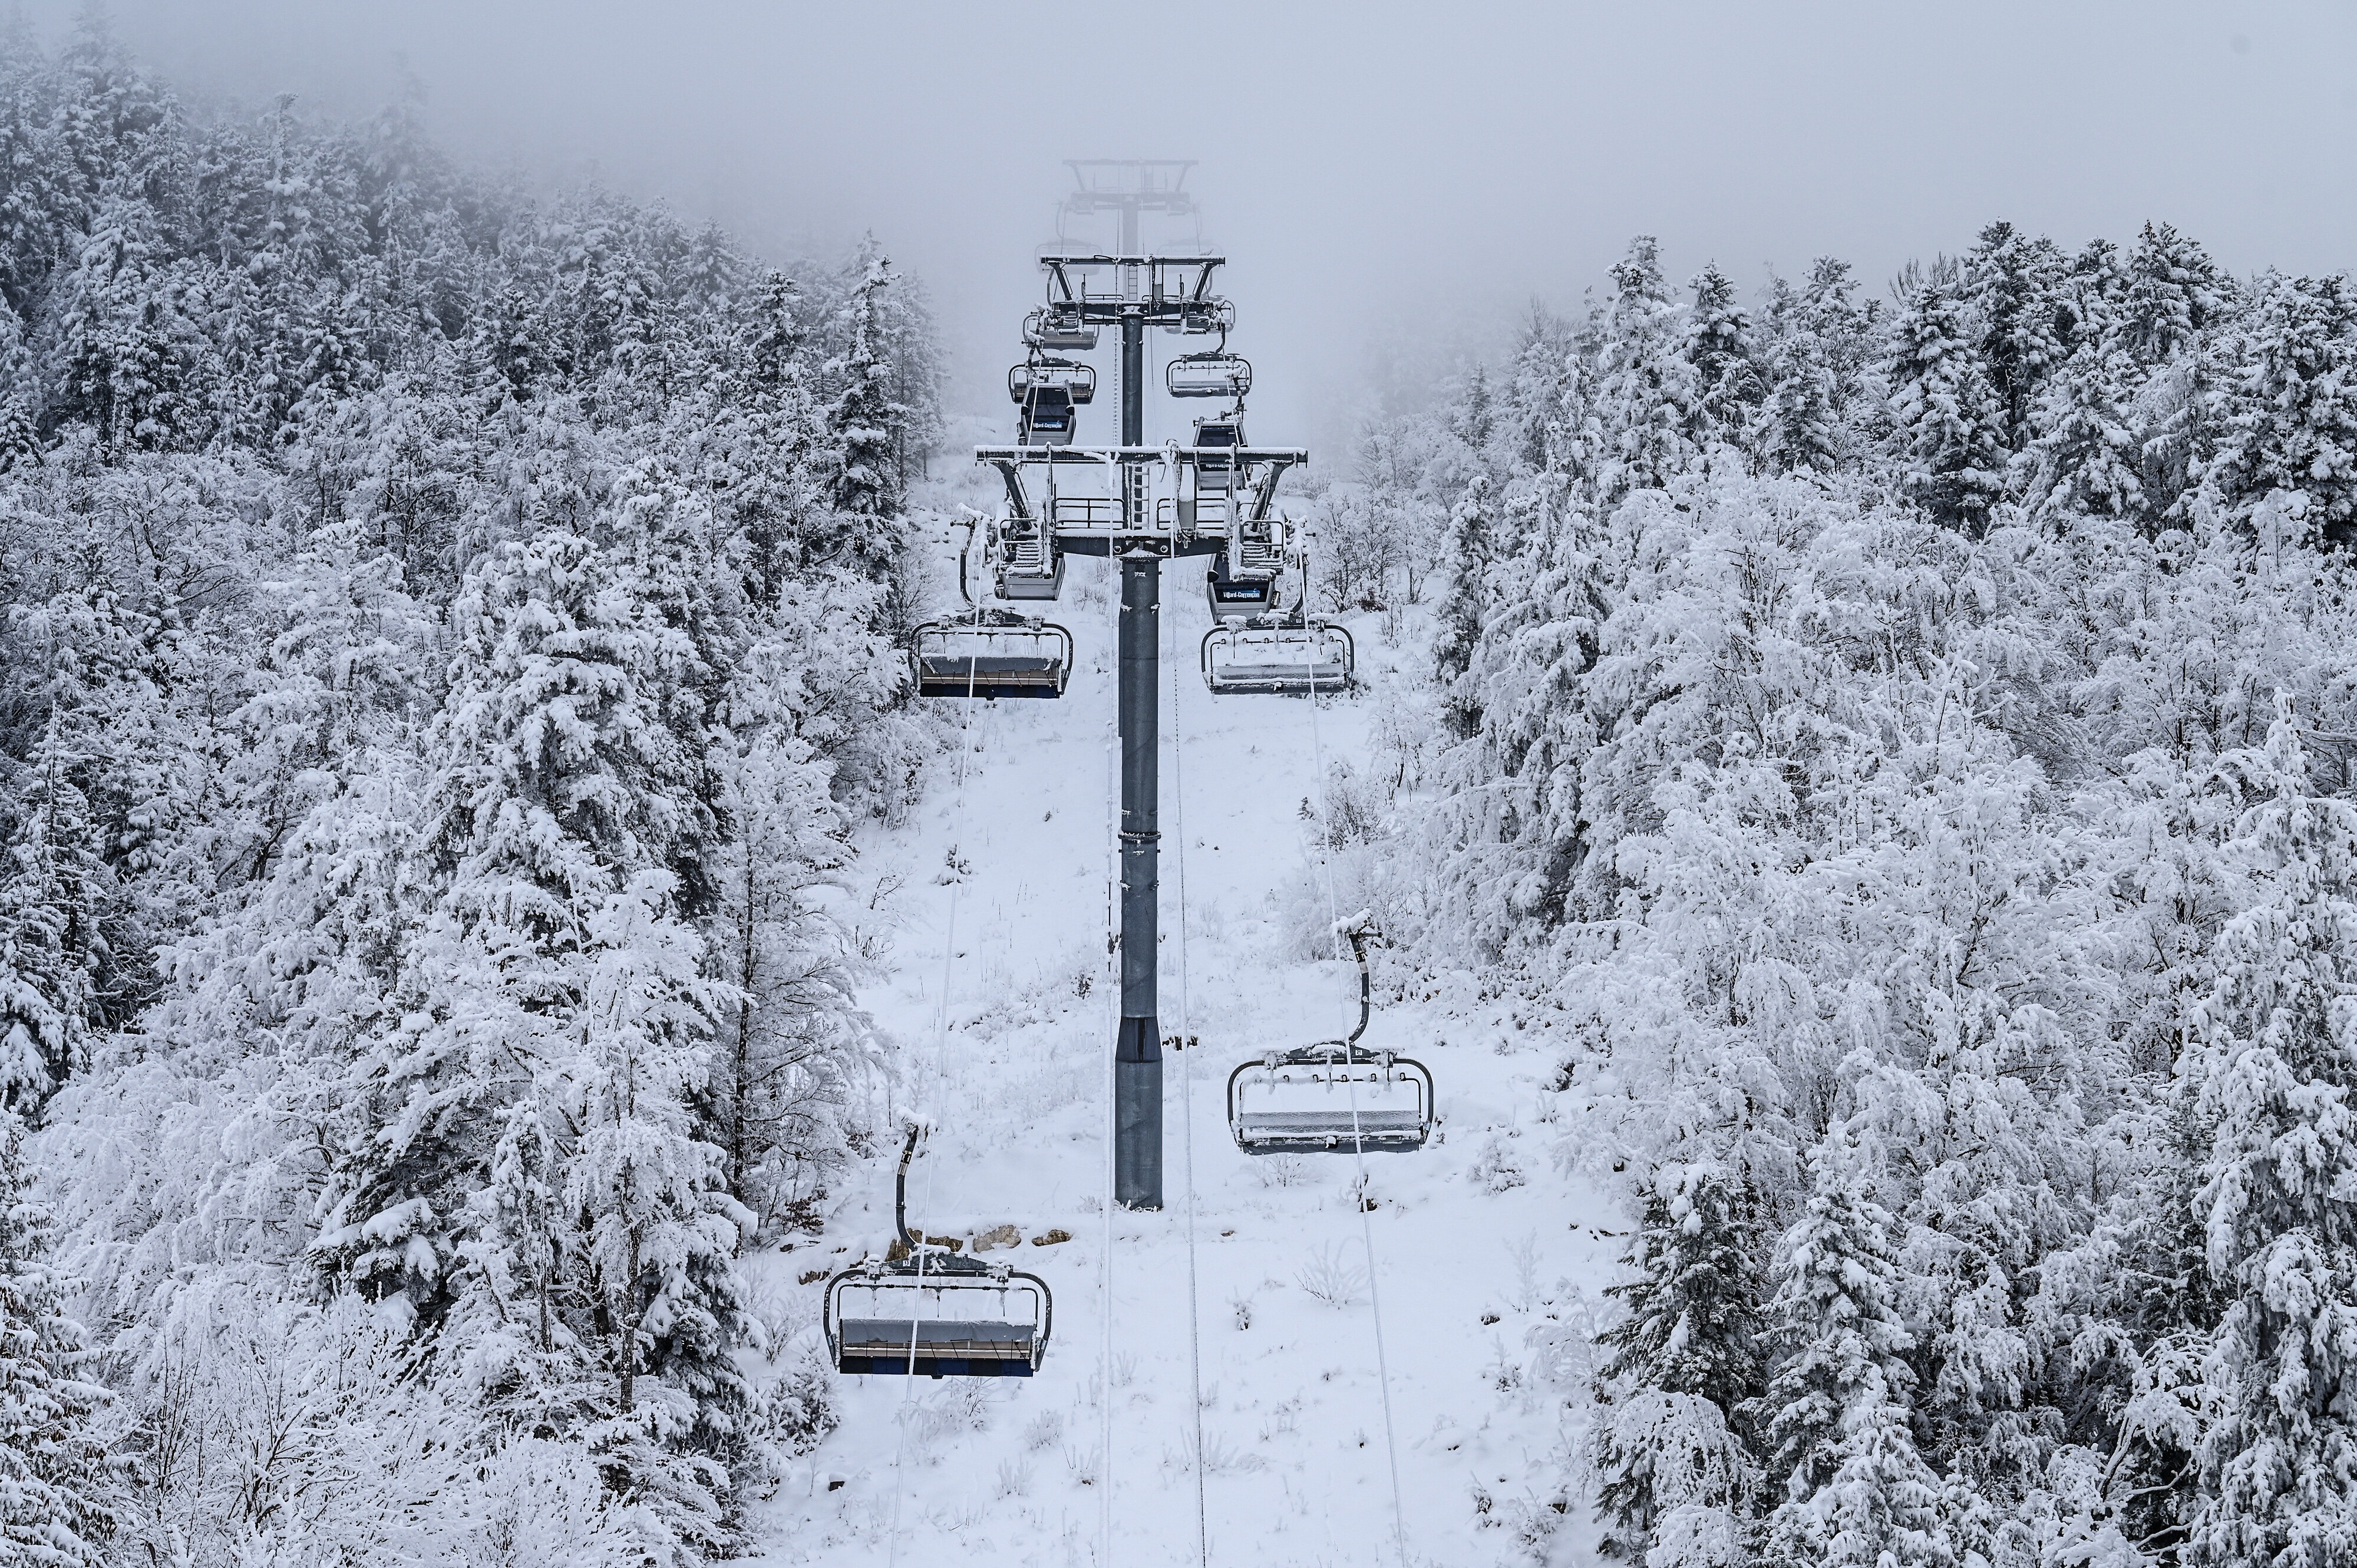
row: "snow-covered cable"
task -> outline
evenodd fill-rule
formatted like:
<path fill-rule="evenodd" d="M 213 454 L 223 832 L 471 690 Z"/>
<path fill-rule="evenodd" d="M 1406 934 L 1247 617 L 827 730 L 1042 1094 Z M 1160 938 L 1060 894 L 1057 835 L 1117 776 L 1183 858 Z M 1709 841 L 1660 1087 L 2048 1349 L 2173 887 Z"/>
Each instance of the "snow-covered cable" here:
<path fill-rule="evenodd" d="M 1351 1104 L 1356 1176 L 1352 1201 L 1358 1212 L 1365 1254 L 1394 1515 L 1395 1544 L 1402 1568 L 1408 1568 L 1402 1494 L 1396 1452 L 1395 1426 L 1390 1395 L 1386 1348 L 1381 1308 L 1377 1261 L 1372 1237 L 1367 1176 L 1351 1049 L 1346 1047 L 1341 1071 Z M 1319 802 L 1318 823 L 1321 865 L 1329 929 L 1339 960 L 1344 938 L 1334 888 L 1330 787 L 1323 756 L 1317 687 L 1314 640 L 1306 639 L 1303 645 L 1314 762 Z M 1302 568 L 1303 618 L 1307 623 L 1311 589 L 1308 558 L 1305 551 Z"/>
<path fill-rule="evenodd" d="M 1178 923 L 1178 988 L 1185 1197 L 1185 1230 L 1188 1262 L 1188 1302 L 1199 1568 L 1208 1568 L 1208 1521 L 1205 1487 L 1197 1245 L 1193 1126 L 1191 1110 L 1193 1043 L 1189 1034 L 1187 885 L 1186 871 L 1189 843 L 1184 825 L 1183 757 L 1185 749 L 1180 717 L 1180 678 L 1176 617 L 1171 616 L 1166 657 L 1171 682 L 1171 705 L 1173 823 L 1178 844 L 1176 891 Z"/>
<path fill-rule="evenodd" d="M 1103 1252 L 1101 1284 L 1103 1323 L 1100 1383 L 1102 1470 L 1100 1480 L 1100 1568 L 1111 1568 L 1113 1535 L 1114 1219 L 1116 1187 L 1118 1039 L 1122 1022 L 1120 960 L 1113 934 L 1119 929 L 1120 873 L 1120 738 L 1117 705 L 1107 727 L 1107 1004 L 1114 1047 L 1107 1055 Z M 1118 557 L 1107 555 L 1114 573 L 1109 626 L 1117 677 L 1123 598 L 1118 578 Z"/>
<path fill-rule="evenodd" d="M 920 1244 L 911 1247 L 916 1266 L 909 1358 L 894 1462 L 894 1493 L 888 1548 L 888 1568 L 897 1568 L 907 1432 L 909 1406 L 913 1398 L 923 1302 L 924 1250 Z M 960 712 L 958 760 L 954 772 L 951 856 L 954 858 L 963 841 L 966 812 L 966 779 L 973 731 L 972 718 L 978 678 L 978 657 L 970 651 L 968 690 Z M 956 918 L 963 875 L 952 865 L 946 908 L 941 988 L 934 1029 L 936 1071 L 945 1057 L 954 967 Z M 934 1167 L 927 1167 L 927 1213 L 931 1212 Z M 982 610 L 978 601 L 973 603 L 974 625 L 980 626 Z"/>

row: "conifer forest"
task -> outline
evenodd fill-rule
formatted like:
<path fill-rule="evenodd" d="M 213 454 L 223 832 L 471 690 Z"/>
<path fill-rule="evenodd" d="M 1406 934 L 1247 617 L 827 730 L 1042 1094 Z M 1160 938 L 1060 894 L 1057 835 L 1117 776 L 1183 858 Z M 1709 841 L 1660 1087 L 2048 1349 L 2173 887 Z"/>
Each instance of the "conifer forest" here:
<path fill-rule="evenodd" d="M 983 591 L 964 570 L 1010 492 L 969 450 L 1013 427 L 1007 403 L 963 405 L 926 280 L 874 235 L 807 259 L 590 180 L 537 184 L 440 146 L 414 102 L 365 118 L 184 96 L 95 14 L 69 30 L 0 29 L 0 1566 L 674 1568 L 716 1562 L 1892 1568 L 2341 1568 L 2357 1563 L 2357 298 L 2347 274 L 2230 268 L 2165 215 L 2106 239 L 2051 238 L 2007 221 L 1925 236 L 1895 278 L 1844 262 L 1673 269 L 1652 237 L 1516 318 L 1269 490 L 1308 542 L 1292 624 L 1354 639 L 1355 674 L 1288 701 L 1207 691 L 1221 612 L 1170 563 L 1159 869 L 1168 1198 L 1151 1212 L 1112 1201 L 1107 1026 L 1116 564 L 1075 554 L 1054 616 L 1078 640 L 1061 703 L 933 699 L 909 649 Z M 1361 972 L 1336 931 L 1365 944 L 1375 1042 L 1430 1067 L 1423 1149 L 1247 1155 L 1220 1081 L 1351 1017 Z M 1006 1285 L 1006 1256 L 1055 1292 L 1022 1378 L 888 1377 L 851 1369 L 836 1281 L 921 1260 Z M 1250 231 L 1229 226 L 1240 325 L 1251 339 Z M 1115 445 L 1100 396 L 1074 447 Z"/>

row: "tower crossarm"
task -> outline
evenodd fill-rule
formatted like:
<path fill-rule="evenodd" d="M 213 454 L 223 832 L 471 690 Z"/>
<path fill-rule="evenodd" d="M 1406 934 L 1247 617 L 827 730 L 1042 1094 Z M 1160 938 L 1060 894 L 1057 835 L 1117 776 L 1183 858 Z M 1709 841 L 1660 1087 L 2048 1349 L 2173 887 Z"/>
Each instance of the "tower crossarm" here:
<path fill-rule="evenodd" d="M 1157 463 L 1171 459 L 1191 466 L 1205 455 L 1216 463 L 1232 463 L 1244 467 L 1274 464 L 1277 469 L 1307 464 L 1309 456 L 1305 448 L 1209 447 L 1151 446 L 1109 447 L 985 446 L 975 447 L 976 460 L 1003 467 L 1009 464 L 1044 463 L 1113 466 L 1127 463 Z"/>

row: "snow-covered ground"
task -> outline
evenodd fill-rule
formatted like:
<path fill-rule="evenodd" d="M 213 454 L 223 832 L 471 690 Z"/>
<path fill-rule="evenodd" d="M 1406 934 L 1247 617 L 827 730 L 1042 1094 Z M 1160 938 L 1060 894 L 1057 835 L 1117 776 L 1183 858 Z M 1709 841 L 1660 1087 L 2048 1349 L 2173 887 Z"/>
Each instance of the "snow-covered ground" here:
<path fill-rule="evenodd" d="M 1100 1563 L 1109 1501 L 1113 1563 L 1146 1565 L 1196 1561 L 1197 1460 L 1189 1340 L 1200 1357 L 1201 1479 L 1211 1562 L 1267 1565 L 1395 1562 L 1391 1443 L 1410 1561 L 1449 1564 L 1523 1559 L 1532 1520 L 1552 1525 L 1565 1496 L 1566 1387 L 1576 1379 L 1622 1220 L 1553 1163 L 1565 1130 L 1534 1122 L 1537 1084 L 1557 1059 L 1507 1019 L 1432 1004 L 1379 1004 L 1368 1038 L 1427 1062 L 1437 1079 L 1441 1134 L 1422 1153 L 1368 1156 L 1369 1212 L 1353 1208 L 1351 1156 L 1246 1157 L 1229 1141 L 1222 1100 L 1227 1070 L 1247 1054 L 1344 1033 L 1354 1018 L 1355 975 L 1346 961 L 1297 958 L 1327 903 L 1302 801 L 1318 798 L 1315 756 L 1361 757 L 1373 697 L 1410 658 L 1360 617 L 1361 693 L 1319 703 L 1263 696 L 1211 697 L 1196 674 L 1195 648 L 1208 623 L 1197 564 L 1167 567 L 1163 598 L 1179 678 L 1164 691 L 1162 1026 L 1202 1042 L 1166 1062 L 1166 1209 L 1114 1213 L 1108 1295 L 1104 1205 L 1111 1008 L 1106 950 L 1113 568 L 1076 559 L 1057 618 L 1075 633 L 1077 669 L 1064 700 L 974 705 L 963 790 L 944 757 L 913 820 L 866 844 L 858 889 L 890 928 L 889 977 L 862 997 L 893 1043 L 899 1104 L 936 1122 L 909 1184 L 912 1226 L 967 1238 L 1010 1222 L 1028 1238 L 1017 1264 L 1046 1276 L 1055 1292 L 1054 1338 L 1034 1380 L 839 1379 L 840 1426 L 791 1476 L 760 1520 L 767 1561 L 853 1565 L 894 1563 Z M 813 1333 L 821 1285 L 796 1282 L 880 1246 L 890 1228 L 893 1148 L 840 1184 L 825 1234 L 754 1263 L 763 1315 Z M 1111 1453 L 1105 1453 L 1106 1316 L 1111 1312 Z M 1577 1502 L 1552 1552 L 1583 1533 Z"/>

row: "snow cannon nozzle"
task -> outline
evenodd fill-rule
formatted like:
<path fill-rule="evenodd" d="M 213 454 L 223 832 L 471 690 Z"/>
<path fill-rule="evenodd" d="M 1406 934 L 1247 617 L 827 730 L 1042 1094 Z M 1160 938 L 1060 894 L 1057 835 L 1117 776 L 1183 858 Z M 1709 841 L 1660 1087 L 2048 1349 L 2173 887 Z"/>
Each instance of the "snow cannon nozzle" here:
<path fill-rule="evenodd" d="M 1376 935 L 1374 918 L 1371 908 L 1363 908 L 1352 915 L 1336 922 L 1332 929 L 1338 934 L 1354 938 Z"/>

